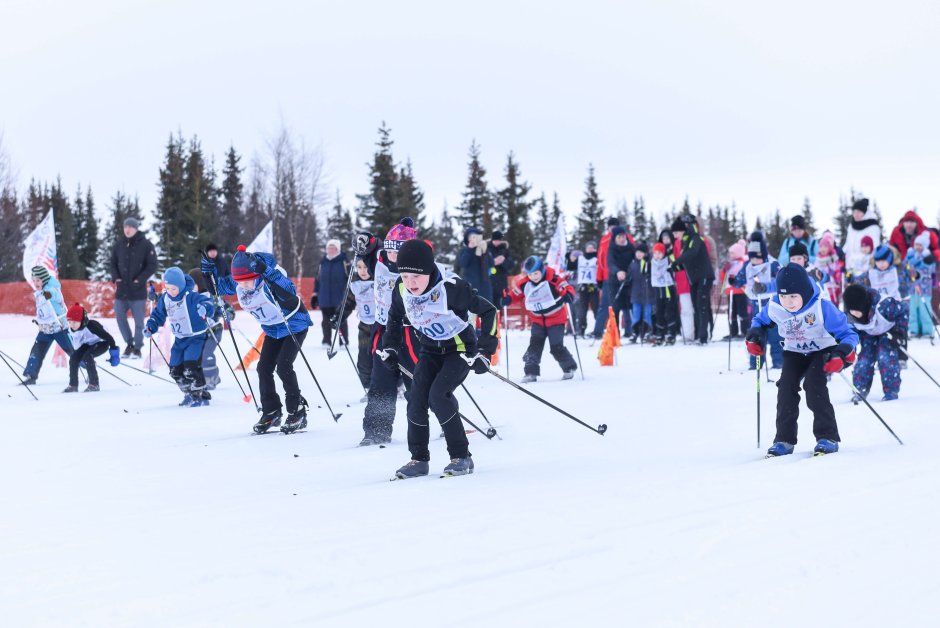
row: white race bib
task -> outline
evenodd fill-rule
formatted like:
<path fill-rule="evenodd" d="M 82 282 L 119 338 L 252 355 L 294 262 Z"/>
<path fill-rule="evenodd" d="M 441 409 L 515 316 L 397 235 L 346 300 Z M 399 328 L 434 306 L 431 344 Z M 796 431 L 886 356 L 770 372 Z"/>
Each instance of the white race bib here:
<path fill-rule="evenodd" d="M 577 282 L 579 285 L 586 284 L 593 284 L 597 282 L 597 259 L 596 257 L 588 259 L 583 255 L 578 258 L 577 271 Z"/>
<path fill-rule="evenodd" d="M 556 298 L 552 295 L 551 286 L 547 280 L 543 280 L 542 282 L 536 285 L 531 282 L 527 282 L 524 287 L 525 305 L 528 310 L 537 313 L 550 309 L 556 306 L 557 302 Z"/>
<path fill-rule="evenodd" d="M 376 316 L 376 303 L 373 280 L 362 280 L 352 282 L 349 286 L 355 296 L 357 316 L 360 322 L 370 325 L 375 322 Z"/>
<path fill-rule="evenodd" d="M 768 289 L 773 279 L 771 268 L 772 262 L 767 261 L 758 265 L 748 263 L 746 270 L 746 277 L 745 292 L 749 299 L 757 301 L 765 301 L 771 298 L 775 294 Z M 764 292 L 758 295 L 753 290 L 755 282 L 760 282 L 764 287 Z"/>
<path fill-rule="evenodd" d="M 180 301 L 173 301 L 168 294 L 164 294 L 164 304 L 167 314 L 167 321 L 171 331 L 176 338 L 183 338 L 190 337 L 198 334 L 193 331 L 192 322 L 189 315 L 187 304 L 187 300 L 191 293 L 185 293 Z M 205 329 L 203 331 L 197 333 L 205 333 Z"/>
<path fill-rule="evenodd" d="M 870 284 L 872 289 L 876 290 L 882 297 L 891 297 L 900 300 L 901 296 L 899 290 L 899 278 L 896 268 L 889 266 L 889 268 L 883 271 L 873 267 L 868 274 Z"/>
<path fill-rule="evenodd" d="M 382 325 L 387 325 L 394 287 L 399 277 L 399 273 L 394 273 L 380 260 L 376 263 L 374 284 L 375 302 L 375 320 Z"/>
<path fill-rule="evenodd" d="M 407 316 L 413 328 L 424 336 L 436 341 L 443 341 L 455 337 L 470 324 L 461 318 L 454 312 L 448 308 L 445 281 L 440 281 L 427 293 L 420 295 L 413 295 L 402 285 L 401 294 Z"/>
<path fill-rule="evenodd" d="M 659 288 L 674 286 L 674 279 L 669 271 L 670 261 L 664 256 L 661 260 L 651 259 L 651 283 L 652 287 Z"/>
<path fill-rule="evenodd" d="M 250 314 L 262 325 L 274 326 L 285 323 L 286 319 L 282 312 L 281 308 L 270 299 L 268 297 L 264 291 L 261 284 L 255 289 L 249 290 L 245 290 L 240 287 L 236 287 L 236 294 L 241 307 Z"/>
<path fill-rule="evenodd" d="M 76 331 L 70 331 L 73 348 L 77 349 L 81 346 L 86 345 L 93 345 L 103 341 L 102 339 L 90 331 L 87 326 Z"/>
<path fill-rule="evenodd" d="M 61 327 L 61 323 L 56 315 L 54 308 L 51 302 L 44 297 L 42 289 L 35 293 L 35 299 L 37 312 L 36 319 L 40 325 L 53 326 L 57 326 Z"/>
<path fill-rule="evenodd" d="M 837 341 L 825 328 L 823 317 L 822 301 L 817 299 L 811 307 L 798 313 L 791 313 L 778 303 L 772 300 L 768 307 L 768 316 L 777 324 L 778 330 L 783 340 L 783 350 L 806 354 L 837 345 Z"/>
<path fill-rule="evenodd" d="M 873 336 L 878 336 L 883 334 L 894 327 L 895 323 L 886 319 L 880 312 L 878 306 L 875 309 L 875 316 L 870 319 L 869 322 L 864 324 L 850 319 L 851 324 L 858 330 Z"/>

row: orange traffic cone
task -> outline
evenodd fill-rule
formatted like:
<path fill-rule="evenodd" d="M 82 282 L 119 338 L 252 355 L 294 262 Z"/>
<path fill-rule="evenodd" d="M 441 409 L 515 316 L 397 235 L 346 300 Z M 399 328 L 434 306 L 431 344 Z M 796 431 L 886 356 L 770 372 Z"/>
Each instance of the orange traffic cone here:
<path fill-rule="evenodd" d="M 251 350 L 248 351 L 243 358 L 242 363 L 236 367 L 236 370 L 247 370 L 260 356 L 260 352 L 266 335 L 262 332 Z"/>
<path fill-rule="evenodd" d="M 609 307 L 609 313 L 605 332 L 605 336 L 610 333 L 612 347 L 621 347 L 621 339 L 619 329 L 619 323 L 616 318 L 612 307 Z"/>
<path fill-rule="evenodd" d="M 495 367 L 498 364 L 501 351 L 501 334 L 497 331 L 497 336 L 498 342 L 497 347 L 495 353 L 491 357 L 490 364 Z M 496 323 L 497 327 L 497 330 L 501 330 L 501 320 L 500 322 L 501 313 L 497 311 L 497 319 Z"/>
<path fill-rule="evenodd" d="M 609 334 L 605 332 L 598 353 L 598 358 L 601 366 L 613 366 L 614 362 L 614 348 Z"/>

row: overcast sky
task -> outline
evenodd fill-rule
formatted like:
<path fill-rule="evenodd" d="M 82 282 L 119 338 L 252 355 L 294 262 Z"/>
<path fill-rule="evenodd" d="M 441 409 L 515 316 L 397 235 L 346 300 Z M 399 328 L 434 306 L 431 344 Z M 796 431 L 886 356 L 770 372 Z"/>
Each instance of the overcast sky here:
<path fill-rule="evenodd" d="M 61 173 L 66 188 L 91 184 L 101 203 L 119 189 L 139 196 L 146 211 L 155 203 L 157 175 L 169 133 L 197 134 L 219 164 L 230 143 L 248 160 L 282 124 L 324 150 L 329 180 L 350 207 L 367 185 L 367 168 L 382 119 L 392 128 L 397 159 L 410 158 L 432 215 L 459 202 L 466 177 L 467 150 L 474 137 L 481 146 L 491 185 L 500 185 L 507 152 L 513 150 L 535 192 L 558 192 L 566 212 L 577 213 L 588 164 L 594 163 L 601 193 L 611 211 L 618 200 L 641 195 L 657 215 L 688 196 L 692 202 L 735 204 L 752 218 L 778 209 L 792 216 L 808 195 L 818 217 L 829 218 L 852 186 L 878 201 L 889 224 L 914 205 L 933 224 L 940 208 L 940 2 L 881 2 L 587 2 L 394 2 L 92 1 L 0 0 L 0 131 L 23 184 L 31 177 L 49 181 Z"/>

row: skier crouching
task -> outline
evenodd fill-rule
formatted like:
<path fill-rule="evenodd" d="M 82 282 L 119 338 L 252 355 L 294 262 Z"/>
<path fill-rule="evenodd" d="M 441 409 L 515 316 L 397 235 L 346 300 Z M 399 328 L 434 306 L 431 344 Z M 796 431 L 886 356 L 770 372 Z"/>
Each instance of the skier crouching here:
<path fill-rule="evenodd" d="M 402 345 L 403 320 L 407 317 L 416 332 L 420 347 L 407 407 L 408 427 L 408 444 L 412 459 L 395 473 L 398 480 L 428 475 L 429 469 L 429 409 L 433 410 L 444 432 L 450 461 L 443 471 L 444 476 L 464 475 L 474 471 L 467 437 L 458 414 L 458 404 L 453 392 L 465 379 L 471 368 L 478 373 L 487 373 L 490 355 L 496 350 L 498 332 L 495 306 L 480 296 L 467 282 L 456 275 L 443 272 L 435 263 L 432 248 L 422 240 L 411 240 L 404 243 L 398 253 L 397 266 L 401 277 L 396 282 L 383 339 L 383 350 L 379 353 L 384 367 L 398 372 L 398 352 Z M 481 321 L 480 337 L 468 322 L 468 313 L 475 313 Z"/>
<path fill-rule="evenodd" d="M 821 299 L 820 290 L 803 268 L 793 262 L 779 271 L 776 278 L 776 293 L 754 318 L 746 337 L 747 351 L 754 356 L 764 356 L 768 328 L 776 326 L 783 340 L 783 363 L 778 385 L 775 441 L 767 453 L 767 458 L 791 454 L 797 441 L 797 421 L 799 413 L 799 389 L 802 382 L 806 392 L 808 406 L 814 415 L 813 431 L 817 441 L 814 452 L 818 455 L 838 452 L 840 439 L 836 419 L 827 388 L 827 375 L 837 373 L 855 361 L 855 348 L 859 341 L 858 335 L 848 323 L 846 316 L 829 301 Z"/>
<path fill-rule="evenodd" d="M 120 362 L 120 353 L 113 338 L 103 327 L 100 322 L 89 319 L 85 310 L 80 304 L 75 303 L 68 310 L 66 316 L 69 325 L 71 344 L 75 348 L 69 359 L 69 386 L 62 391 L 66 393 L 78 392 L 78 371 L 80 366 L 84 366 L 87 372 L 88 384 L 83 392 L 96 392 L 100 390 L 95 358 L 108 352 L 110 365 L 117 367 Z"/>

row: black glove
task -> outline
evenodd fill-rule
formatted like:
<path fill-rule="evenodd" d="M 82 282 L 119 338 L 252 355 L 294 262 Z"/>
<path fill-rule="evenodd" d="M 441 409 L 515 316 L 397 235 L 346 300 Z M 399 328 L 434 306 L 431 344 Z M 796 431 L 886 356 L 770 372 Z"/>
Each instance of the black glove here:
<path fill-rule="evenodd" d="M 312 295 L 310 301 L 310 308 L 313 309 L 317 309 L 318 307 L 318 296 L 316 295 Z"/>
<path fill-rule="evenodd" d="M 935 262 L 935 258 L 932 253 L 929 252 L 924 255 L 922 259 L 924 264 L 931 264 Z"/>
<path fill-rule="evenodd" d="M 468 354 L 467 361 L 471 369 L 477 374 L 484 374 L 489 371 L 490 365 L 489 356 L 482 353 L 475 352 L 474 354 Z"/>
<path fill-rule="evenodd" d="M 377 351 L 377 355 L 380 357 L 382 365 L 393 373 L 398 372 L 398 354 L 397 350 L 390 348 Z"/>
<path fill-rule="evenodd" d="M 496 352 L 498 345 L 498 338 L 495 336 L 487 334 L 481 334 L 478 338 L 478 348 L 479 352 L 487 355 L 491 355 Z"/>
<path fill-rule="evenodd" d="M 355 233 L 352 239 L 352 247 L 357 256 L 368 256 L 377 249 L 378 241 L 374 235 L 366 231 Z"/>
<path fill-rule="evenodd" d="M 752 288 L 752 293 L 759 295 L 765 293 L 765 287 L 760 281 L 754 281 Z"/>
<path fill-rule="evenodd" d="M 674 273 L 679 272 L 682 270 L 682 266 L 676 262 L 672 262 L 669 267 L 669 271 L 670 271 Z"/>
<path fill-rule="evenodd" d="M 561 298 L 561 302 L 565 304 L 570 304 L 574 302 L 574 295 L 566 292 Z"/>
<path fill-rule="evenodd" d="M 215 275 L 217 272 L 217 268 L 214 262 L 209 258 L 205 252 L 203 252 L 201 258 L 200 265 L 200 269 L 203 274 L 208 275 L 210 274 Z"/>
<path fill-rule="evenodd" d="M 249 267 L 253 272 L 258 274 L 263 275 L 267 269 L 266 263 L 254 254 L 249 254 Z"/>
<path fill-rule="evenodd" d="M 51 300 L 52 296 L 52 293 L 48 291 L 43 291 L 43 295 L 46 300 Z"/>

